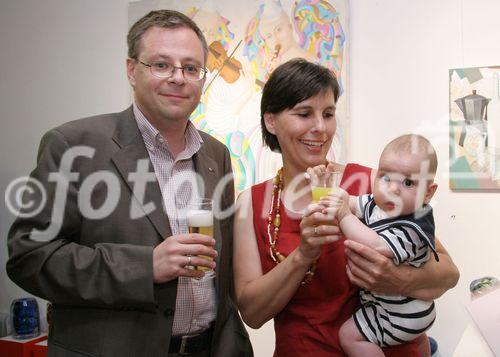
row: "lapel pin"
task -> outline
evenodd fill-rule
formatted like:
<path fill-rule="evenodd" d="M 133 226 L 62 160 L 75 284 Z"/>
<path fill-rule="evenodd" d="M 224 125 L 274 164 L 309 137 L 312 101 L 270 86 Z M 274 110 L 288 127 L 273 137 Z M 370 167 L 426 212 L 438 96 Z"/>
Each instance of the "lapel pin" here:
<path fill-rule="evenodd" d="M 215 171 L 212 167 L 208 167 L 208 170 L 213 173 L 215 173 Z"/>

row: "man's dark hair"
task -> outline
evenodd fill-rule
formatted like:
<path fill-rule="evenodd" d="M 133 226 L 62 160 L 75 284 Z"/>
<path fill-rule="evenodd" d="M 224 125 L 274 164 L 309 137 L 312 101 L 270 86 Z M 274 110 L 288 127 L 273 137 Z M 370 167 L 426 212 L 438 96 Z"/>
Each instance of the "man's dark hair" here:
<path fill-rule="evenodd" d="M 208 51 L 208 47 L 204 35 L 195 22 L 185 15 L 179 12 L 171 10 L 156 10 L 148 13 L 133 24 L 129 31 L 127 36 L 128 52 L 128 58 L 137 59 L 140 52 L 142 35 L 151 27 L 170 28 L 180 28 L 185 27 L 193 30 L 201 41 L 204 52 L 205 62 L 206 60 Z"/>
<path fill-rule="evenodd" d="M 261 102 L 261 123 L 263 142 L 274 152 L 282 152 L 276 136 L 267 130 L 264 119 L 264 114 L 267 113 L 277 114 L 287 109 L 291 109 L 297 104 L 320 93 L 332 91 L 336 103 L 340 94 L 340 87 L 333 73 L 327 68 L 300 58 L 295 58 L 277 67 L 272 73 L 265 85 L 263 90 Z"/>

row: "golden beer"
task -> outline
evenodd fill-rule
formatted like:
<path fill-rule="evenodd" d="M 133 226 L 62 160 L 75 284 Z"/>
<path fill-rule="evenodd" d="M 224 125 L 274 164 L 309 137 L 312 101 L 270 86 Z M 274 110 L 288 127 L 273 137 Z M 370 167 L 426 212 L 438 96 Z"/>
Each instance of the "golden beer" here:
<path fill-rule="evenodd" d="M 187 218 L 188 219 L 189 233 L 194 233 L 201 234 L 209 236 L 213 238 L 213 215 L 211 210 L 195 209 L 197 210 L 189 210 Z M 214 270 L 209 268 L 208 268 L 200 266 L 195 269 L 210 272 Z M 208 256 L 200 255 L 199 257 L 209 260 L 213 260 L 213 258 Z"/>
<path fill-rule="evenodd" d="M 212 237 L 213 237 L 213 226 L 207 227 L 191 227 L 190 225 L 189 229 L 189 233 L 193 233 L 206 235 Z"/>

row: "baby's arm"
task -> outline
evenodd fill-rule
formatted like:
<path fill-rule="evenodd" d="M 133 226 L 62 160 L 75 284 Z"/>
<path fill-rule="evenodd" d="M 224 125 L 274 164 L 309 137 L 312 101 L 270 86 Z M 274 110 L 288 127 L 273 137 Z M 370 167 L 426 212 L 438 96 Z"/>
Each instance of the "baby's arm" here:
<path fill-rule="evenodd" d="M 349 199 L 348 198 L 349 208 L 350 212 L 356 216 L 358 218 L 362 218 L 362 214 L 359 202 L 359 198 L 358 196 L 354 196 L 348 195 Z M 342 195 L 344 195 L 343 192 Z"/>
<path fill-rule="evenodd" d="M 327 206 L 324 213 L 336 215 L 340 228 L 347 239 L 355 241 L 376 250 L 376 251 L 389 258 L 394 258 L 394 255 L 383 239 L 381 239 L 377 233 L 362 223 L 356 215 L 361 216 L 357 196 L 351 196 L 345 191 L 339 188 L 330 193 L 327 199 L 323 199 L 321 202 Z"/>

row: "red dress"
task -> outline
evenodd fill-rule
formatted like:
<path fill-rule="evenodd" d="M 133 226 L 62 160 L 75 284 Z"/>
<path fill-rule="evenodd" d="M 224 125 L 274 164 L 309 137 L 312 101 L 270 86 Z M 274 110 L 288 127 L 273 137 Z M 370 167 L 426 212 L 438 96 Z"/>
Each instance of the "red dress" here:
<path fill-rule="evenodd" d="M 284 357 L 295 356 L 307 357 L 326 356 L 345 356 L 339 344 L 338 331 L 342 324 L 355 312 L 359 305 L 358 289 L 349 282 L 346 272 L 347 262 L 344 245 L 344 238 L 334 243 L 323 245 L 316 272 L 311 282 L 300 286 L 290 301 L 274 319 L 276 339 L 274 356 Z M 276 263 L 271 259 L 267 231 L 267 225 L 272 193 L 272 180 L 252 186 L 253 220 L 263 272 L 266 273 L 275 267 Z M 299 244 L 300 218 L 285 209 L 280 201 L 281 224 L 277 244 L 277 250 L 288 256 Z M 348 164 L 345 169 L 341 184 L 352 196 L 371 192 L 370 178 L 370 168 L 352 164 Z M 419 356 L 418 347 L 415 343 L 410 343 L 383 350 L 387 356 Z"/>

